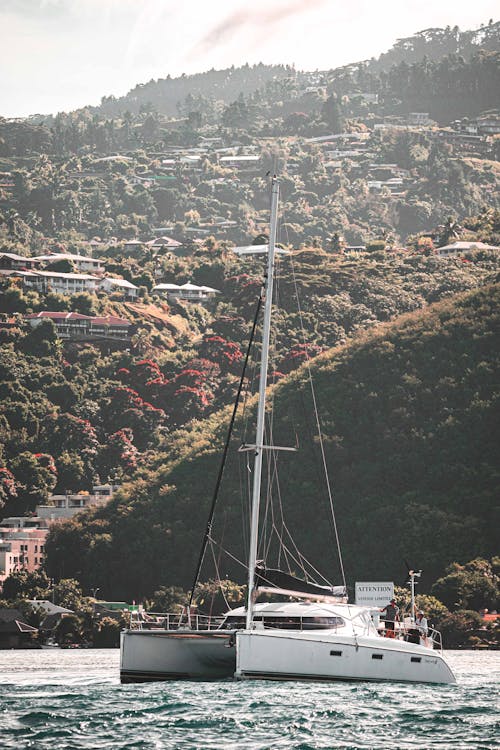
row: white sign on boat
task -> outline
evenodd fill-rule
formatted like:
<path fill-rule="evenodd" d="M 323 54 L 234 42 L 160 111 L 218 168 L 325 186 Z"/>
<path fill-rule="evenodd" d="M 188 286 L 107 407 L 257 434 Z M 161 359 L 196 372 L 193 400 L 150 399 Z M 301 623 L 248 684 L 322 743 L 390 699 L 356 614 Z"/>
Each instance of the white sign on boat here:
<path fill-rule="evenodd" d="M 356 582 L 355 587 L 355 599 L 356 605 L 365 606 L 371 606 L 382 607 L 389 603 L 394 596 L 394 582 Z"/>

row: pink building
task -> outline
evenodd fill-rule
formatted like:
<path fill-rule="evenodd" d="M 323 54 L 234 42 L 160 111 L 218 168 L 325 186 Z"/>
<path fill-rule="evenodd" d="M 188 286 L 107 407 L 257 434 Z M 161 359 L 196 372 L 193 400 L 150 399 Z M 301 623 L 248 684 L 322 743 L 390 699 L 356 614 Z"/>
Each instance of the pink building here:
<path fill-rule="evenodd" d="M 36 528 L 28 526 L 15 526 L 1 525 L 0 530 L 0 584 L 12 573 L 22 569 L 32 572 L 40 567 L 44 559 L 45 543 L 49 528 Z M 22 519 L 28 523 L 30 519 Z"/>

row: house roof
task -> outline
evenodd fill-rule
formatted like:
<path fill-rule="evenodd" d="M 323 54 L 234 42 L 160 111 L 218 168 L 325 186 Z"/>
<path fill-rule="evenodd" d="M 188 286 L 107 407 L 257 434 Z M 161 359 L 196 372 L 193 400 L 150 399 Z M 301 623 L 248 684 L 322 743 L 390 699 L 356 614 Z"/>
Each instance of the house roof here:
<path fill-rule="evenodd" d="M 80 320 L 90 319 L 89 316 L 84 315 L 79 313 L 71 312 L 60 312 L 40 311 L 42 312 L 29 314 L 24 317 L 27 319 L 37 319 L 46 318 L 54 320 L 73 320 L 82 319 Z"/>
<path fill-rule="evenodd" d="M 0 257 L 4 257 L 8 258 L 12 260 L 24 262 L 31 262 L 31 263 L 40 261 L 35 257 L 31 257 L 21 256 L 14 253 L 4 252 L 0 252 Z"/>
<path fill-rule="evenodd" d="M 162 246 L 175 247 L 179 247 L 183 244 L 174 239 L 166 236 L 162 236 L 144 243 L 148 246 Z"/>
<path fill-rule="evenodd" d="M 169 283 L 165 283 L 157 285 L 153 288 L 156 290 L 163 290 L 196 291 L 200 291 L 209 292 L 220 293 L 219 290 L 206 286 L 200 286 L 187 282 L 186 284 L 180 285 Z"/>
<path fill-rule="evenodd" d="M 111 285 L 132 289 L 138 289 L 138 287 L 129 281 L 125 279 L 111 277 L 107 276 L 102 280 L 113 284 Z"/>
<path fill-rule="evenodd" d="M 0 620 L 0 633 L 12 634 L 25 633 L 37 633 L 38 629 L 31 626 L 21 620 L 14 619 L 8 621 Z"/>
<path fill-rule="evenodd" d="M 33 278 L 31 279 L 37 278 L 38 272 L 36 271 L 13 270 L 14 269 L 4 270 L 2 269 L 0 272 L 2 275 L 23 278 Z"/>
<path fill-rule="evenodd" d="M 78 262 L 89 262 L 95 264 L 102 264 L 102 260 L 84 256 L 78 254 L 62 253 L 52 253 L 50 254 L 37 256 L 33 256 L 32 260 L 44 261 L 49 262 L 57 262 L 61 260 L 70 260 Z"/>
<path fill-rule="evenodd" d="M 256 162 L 260 160 L 260 155 L 230 155 L 226 156 L 220 157 L 220 162 Z"/>
<path fill-rule="evenodd" d="M 436 248 L 439 251 L 447 250 L 458 251 L 466 251 L 478 249 L 481 250 L 499 250 L 500 248 L 496 246 L 489 245 L 479 241 L 458 241 L 451 244 Z"/>
<path fill-rule="evenodd" d="M 131 321 L 114 316 L 108 316 L 106 317 L 94 317 L 90 318 L 92 324 L 97 325 L 121 326 L 126 327 L 131 326 Z"/>
<path fill-rule="evenodd" d="M 54 320 L 86 320 L 96 325 L 102 325 L 127 326 L 131 325 L 130 321 L 114 316 L 98 317 L 100 316 L 87 316 L 79 313 L 71 312 L 54 312 L 45 311 L 37 313 L 29 314 L 24 317 L 27 319 L 37 319 L 44 318 Z"/>
<path fill-rule="evenodd" d="M 87 274 L 83 274 L 67 273 L 47 271 L 36 271 L 35 274 L 37 277 L 56 278 L 66 279 L 83 280 L 98 280 L 98 277 L 93 275 Z"/>
<path fill-rule="evenodd" d="M 27 599 L 28 603 L 32 606 L 42 610 L 48 614 L 72 614 L 73 610 L 57 605 L 48 600 Z"/>

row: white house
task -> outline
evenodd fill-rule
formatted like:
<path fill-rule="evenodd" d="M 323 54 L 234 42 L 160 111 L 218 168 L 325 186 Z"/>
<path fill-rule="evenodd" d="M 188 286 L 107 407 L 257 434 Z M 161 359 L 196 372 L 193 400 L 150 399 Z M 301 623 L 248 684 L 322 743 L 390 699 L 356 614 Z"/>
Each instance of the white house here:
<path fill-rule="evenodd" d="M 97 291 L 100 279 L 96 276 L 89 274 L 81 274 L 61 273 L 49 271 L 38 271 L 31 274 L 26 274 L 23 276 L 26 286 L 30 286 L 42 291 L 51 291 L 65 295 L 70 295 L 82 292 L 94 293 Z"/>
<path fill-rule="evenodd" d="M 436 248 L 436 252 L 439 257 L 449 257 L 477 250 L 500 250 L 500 248 L 496 246 L 492 246 L 478 241 L 458 241 L 448 245 Z"/>
<path fill-rule="evenodd" d="M 100 288 L 107 293 L 120 292 L 126 297 L 130 299 L 136 299 L 138 294 L 138 287 L 126 279 L 109 277 L 102 277 L 100 284 Z"/>
<path fill-rule="evenodd" d="M 202 302 L 220 293 L 220 291 L 207 286 L 198 286 L 188 282 L 182 285 L 167 283 L 160 284 L 153 287 L 153 292 L 160 294 L 164 294 L 170 299 L 177 299 L 196 302 Z"/>

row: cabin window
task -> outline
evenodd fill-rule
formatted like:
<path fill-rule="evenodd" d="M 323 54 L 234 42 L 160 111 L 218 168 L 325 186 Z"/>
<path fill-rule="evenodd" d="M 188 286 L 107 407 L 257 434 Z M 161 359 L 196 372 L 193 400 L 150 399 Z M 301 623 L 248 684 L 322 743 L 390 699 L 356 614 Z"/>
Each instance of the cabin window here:
<path fill-rule="evenodd" d="M 381 654 L 372 654 L 372 659 L 377 660 L 381 660 L 383 659 L 383 655 Z"/>
<path fill-rule="evenodd" d="M 421 657 L 411 657 L 411 662 L 416 663 L 420 663 L 421 661 Z"/>
<path fill-rule="evenodd" d="M 344 618 L 337 616 L 324 617 L 276 616 L 258 615 L 254 617 L 254 623 L 263 623 L 264 627 L 268 628 L 290 630 L 320 630 L 333 629 L 345 626 Z M 246 621 L 245 617 L 239 616 L 228 616 L 222 626 L 229 629 L 241 629 L 246 627 Z"/>
<path fill-rule="evenodd" d="M 333 651 L 330 651 L 330 655 L 333 656 L 338 656 L 338 657 L 342 656 L 342 651 L 335 650 L 331 650 Z"/>

